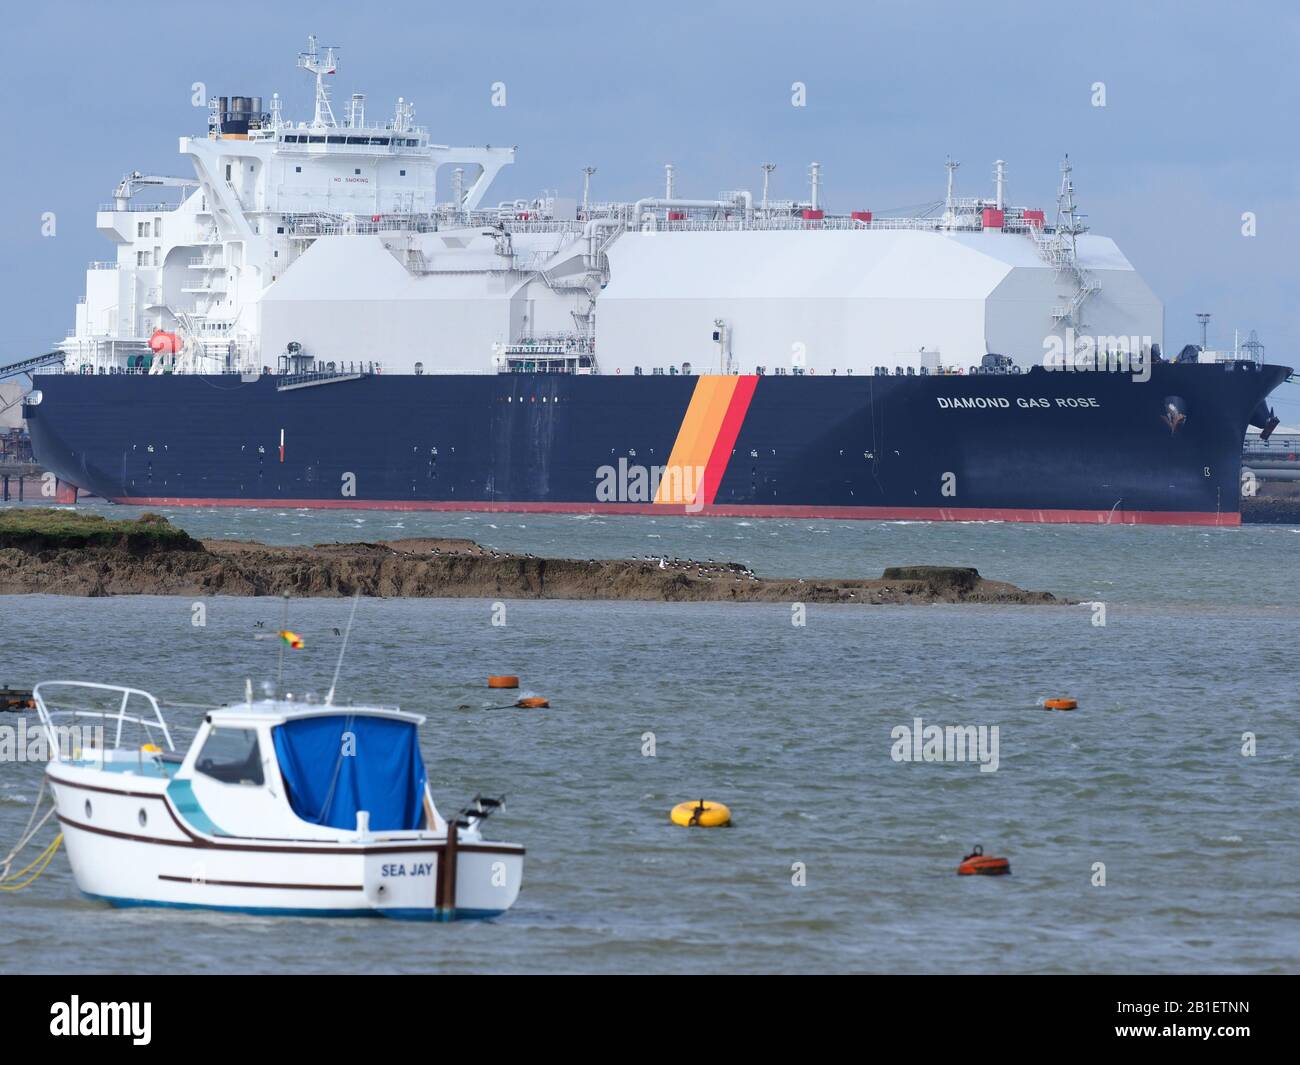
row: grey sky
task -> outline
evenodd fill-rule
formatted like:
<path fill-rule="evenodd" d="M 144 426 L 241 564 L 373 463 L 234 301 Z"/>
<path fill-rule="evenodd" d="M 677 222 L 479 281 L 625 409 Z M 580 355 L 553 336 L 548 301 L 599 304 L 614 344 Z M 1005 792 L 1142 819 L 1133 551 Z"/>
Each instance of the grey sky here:
<path fill-rule="evenodd" d="M 5 163 L 1 170 L 4 285 L 0 285 L 0 362 L 46 349 L 69 328 L 87 260 L 113 258 L 113 248 L 94 232 L 94 211 L 125 172 L 184 173 L 175 138 L 205 129 L 206 111 L 190 106 L 192 82 L 203 81 L 209 94 L 282 95 L 289 116 L 306 117 L 311 99 L 309 78 L 292 64 L 309 31 L 342 49 L 336 98 L 359 89 L 382 114 L 403 94 L 440 142 L 519 145 L 519 163 L 500 178 L 490 200 L 535 195 L 547 187 L 578 196 L 583 164 L 597 165 L 593 196 L 628 199 L 660 191 L 665 161 L 677 163 L 679 193 L 694 197 L 761 183 L 760 161 L 775 161 L 774 196 L 803 196 L 809 160 L 823 163 L 825 200 L 832 210 L 897 208 L 942 198 L 946 153 L 961 161 L 957 187 L 967 195 L 991 189 L 993 159 L 1007 160 L 1011 200 L 1053 211 L 1060 157 L 1070 152 L 1081 206 L 1095 231 L 1114 237 L 1166 304 L 1166 348 L 1197 338 L 1196 311 L 1214 312 L 1210 341 L 1231 345 L 1233 328 L 1258 330 L 1272 362 L 1294 363 L 1299 330 L 1293 277 L 1300 227 L 1295 215 L 1298 7 L 1285 3 L 878 3 L 626 5 L 617 3 L 448 5 L 390 0 L 381 4 L 24 4 L 1 37 Z M 1285 422 L 1300 423 L 1300 387 L 1284 384 L 1275 398 Z M 807 83 L 807 107 L 790 106 L 793 81 Z M 508 107 L 491 107 L 490 85 L 506 83 Z M 44 211 L 57 214 L 57 237 L 40 236 Z M 1107 106 L 1091 106 L 1092 84 L 1105 82 Z M 1243 237 L 1241 215 L 1257 215 L 1258 236 Z"/>

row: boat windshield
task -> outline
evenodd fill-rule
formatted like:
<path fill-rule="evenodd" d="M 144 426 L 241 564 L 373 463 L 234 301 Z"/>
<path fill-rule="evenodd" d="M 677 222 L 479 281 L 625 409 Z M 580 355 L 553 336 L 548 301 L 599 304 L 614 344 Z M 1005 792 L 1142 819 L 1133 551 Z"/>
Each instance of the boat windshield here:
<path fill-rule="evenodd" d="M 357 829 L 357 812 L 368 811 L 370 828 L 375 831 L 405 831 L 423 828 L 426 773 L 418 743 L 418 731 L 413 722 L 375 716 L 340 714 L 293 719 L 273 728 L 274 745 L 293 813 L 307 822 L 348 830 Z"/>
<path fill-rule="evenodd" d="M 226 783 L 261 786 L 264 780 L 257 734 L 255 729 L 223 728 L 214 727 L 207 737 L 195 763 L 195 772 Z"/>

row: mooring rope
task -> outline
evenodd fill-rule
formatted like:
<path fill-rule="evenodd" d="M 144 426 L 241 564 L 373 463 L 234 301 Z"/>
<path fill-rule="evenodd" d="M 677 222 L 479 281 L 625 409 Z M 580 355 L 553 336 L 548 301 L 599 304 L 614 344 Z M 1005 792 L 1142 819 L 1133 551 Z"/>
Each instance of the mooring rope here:
<path fill-rule="evenodd" d="M 19 855 L 54 814 L 56 809 L 52 795 L 50 807 L 38 822 L 36 818 L 41 806 L 41 800 L 45 793 L 47 782 L 43 781 L 36 800 L 33 804 L 32 812 L 18 842 L 11 851 L 0 860 L 0 888 L 15 890 L 6 885 L 7 881 L 18 878 L 28 871 L 47 854 L 51 856 L 58 842 L 62 840 L 62 834 L 32 863 L 16 874 L 10 875 L 12 865 Z"/>

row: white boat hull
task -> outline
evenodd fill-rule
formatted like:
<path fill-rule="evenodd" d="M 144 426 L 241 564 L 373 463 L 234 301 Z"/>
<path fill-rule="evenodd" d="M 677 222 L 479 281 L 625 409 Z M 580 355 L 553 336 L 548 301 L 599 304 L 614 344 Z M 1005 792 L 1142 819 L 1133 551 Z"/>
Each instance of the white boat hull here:
<path fill-rule="evenodd" d="M 433 920 L 493 917 L 506 911 L 517 898 L 522 882 L 523 847 L 468 837 L 463 830 L 450 858 L 445 834 L 410 832 L 341 840 L 297 840 L 223 836 L 205 833 L 187 820 L 167 792 L 167 780 L 123 774 L 107 774 L 63 764 L 49 774 L 69 859 L 80 891 L 120 906 L 160 906 L 213 909 L 273 915 L 364 916 Z"/>

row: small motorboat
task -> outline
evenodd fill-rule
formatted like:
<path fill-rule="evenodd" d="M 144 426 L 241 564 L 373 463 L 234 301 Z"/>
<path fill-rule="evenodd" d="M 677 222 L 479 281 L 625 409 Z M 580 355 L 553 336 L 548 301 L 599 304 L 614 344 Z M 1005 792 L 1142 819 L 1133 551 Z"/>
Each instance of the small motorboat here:
<path fill-rule="evenodd" d="M 140 689 L 85 682 L 56 681 L 37 684 L 32 694 L 53 755 L 46 772 L 77 886 L 87 895 L 119 905 L 197 908 L 272 915 L 363 916 L 435 920 L 494 917 L 510 908 L 521 889 L 523 846 L 483 840 L 480 826 L 503 800 L 478 797 L 449 820 L 440 815 L 431 796 L 417 739 L 423 717 L 388 707 L 304 703 L 281 697 L 253 701 L 250 684 L 244 702 L 208 711 L 186 753 L 177 754 L 156 698 Z M 93 702 L 102 709 L 62 708 L 68 700 Z"/>
<path fill-rule="evenodd" d="M 34 707 L 33 694 L 30 690 L 10 688 L 6 685 L 0 688 L 0 712 L 7 711 L 20 711 Z"/>

